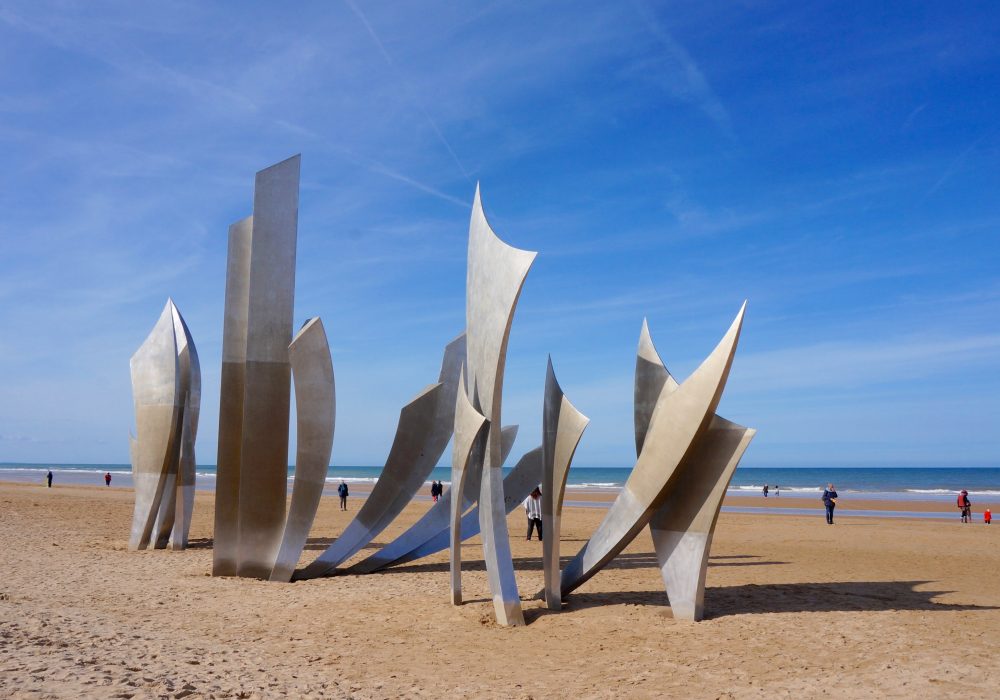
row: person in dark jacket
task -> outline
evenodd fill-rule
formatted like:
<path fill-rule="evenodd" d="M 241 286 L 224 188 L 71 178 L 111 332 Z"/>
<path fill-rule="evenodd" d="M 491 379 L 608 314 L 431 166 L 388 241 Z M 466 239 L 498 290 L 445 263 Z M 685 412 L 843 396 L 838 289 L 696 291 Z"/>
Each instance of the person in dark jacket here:
<path fill-rule="evenodd" d="M 51 488 L 53 479 L 53 474 L 51 470 L 48 470 L 46 477 L 47 485 L 48 488 Z"/>
<path fill-rule="evenodd" d="M 349 490 L 346 482 L 342 480 L 338 488 L 338 493 L 340 500 L 340 508 L 343 512 L 347 510 L 347 498 L 349 494 Z"/>
<path fill-rule="evenodd" d="M 837 503 L 838 495 L 832 483 L 830 483 L 824 491 L 822 496 L 822 500 L 825 506 L 826 512 L 826 519 L 828 524 L 833 524 L 833 513 Z"/>

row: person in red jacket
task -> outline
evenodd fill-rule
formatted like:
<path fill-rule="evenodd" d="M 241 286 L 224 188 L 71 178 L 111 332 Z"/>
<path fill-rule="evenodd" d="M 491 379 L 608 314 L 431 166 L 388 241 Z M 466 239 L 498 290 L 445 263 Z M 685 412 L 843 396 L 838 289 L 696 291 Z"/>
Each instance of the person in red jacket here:
<path fill-rule="evenodd" d="M 968 497 L 968 490 L 963 489 L 960 493 L 957 499 L 957 506 L 961 512 L 961 521 L 964 523 L 968 523 L 972 522 L 971 506 L 971 502 Z"/>
<path fill-rule="evenodd" d="M 989 508 L 987 508 L 984 512 L 984 521 L 987 525 L 991 523 L 991 512 Z"/>

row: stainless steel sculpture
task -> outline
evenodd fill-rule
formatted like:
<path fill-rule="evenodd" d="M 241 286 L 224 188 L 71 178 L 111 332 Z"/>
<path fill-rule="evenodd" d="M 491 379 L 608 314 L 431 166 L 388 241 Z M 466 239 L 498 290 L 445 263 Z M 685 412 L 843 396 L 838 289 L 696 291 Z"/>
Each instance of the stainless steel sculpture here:
<path fill-rule="evenodd" d="M 347 573 L 356 574 L 371 573 L 418 557 L 412 556 L 416 551 L 421 550 L 432 540 L 443 534 L 443 544 L 433 551 L 440 551 L 448 547 L 448 531 L 450 520 L 451 501 L 454 496 L 454 488 L 450 487 L 434 505 L 416 522 L 400 535 L 373 554 L 347 569 Z M 482 472 L 477 470 L 468 470 L 465 487 L 462 493 L 462 512 L 468 509 L 476 502 L 479 492 Z M 517 433 L 517 425 L 503 427 L 501 434 L 502 450 L 500 459 L 505 460 L 513 446 Z"/>
<path fill-rule="evenodd" d="M 696 441 L 678 469 L 674 484 L 648 525 L 674 618 L 697 621 L 703 618 L 705 581 L 712 539 L 724 496 L 737 465 L 756 431 L 714 415 L 704 435 Z M 635 383 L 635 426 L 637 453 L 641 453 L 652 412 L 652 395 L 677 390 L 678 385 L 666 368 L 655 349 L 644 320 L 637 355 Z"/>
<path fill-rule="evenodd" d="M 672 391 L 665 383 L 653 408 L 637 462 L 624 487 L 594 534 L 561 574 L 561 590 L 563 597 L 584 583 L 626 547 L 640 530 L 648 524 L 679 482 L 676 475 L 697 441 L 707 432 L 725 385 L 738 341 L 746 306 L 745 302 L 728 331 L 710 355 L 685 382 Z"/>
<path fill-rule="evenodd" d="M 470 222 L 466 290 L 466 307 L 468 391 L 470 402 L 489 421 L 483 458 L 480 464 L 470 465 L 470 469 L 483 471 L 479 499 L 481 534 L 484 556 L 497 622 L 502 625 L 524 625 L 524 620 L 513 567 L 504 504 L 500 434 L 502 388 L 508 340 L 514 311 L 527 274 L 537 253 L 513 248 L 498 238 L 488 223 L 482 208 L 480 193 L 477 185 Z"/>
<path fill-rule="evenodd" d="M 566 398 L 556 379 L 550 356 L 547 366 L 543 408 L 543 469 L 541 507 L 544 532 L 543 556 L 544 585 L 546 606 L 553 610 L 560 610 L 562 606 L 559 576 L 560 572 L 560 549 L 561 515 L 568 473 L 573 456 L 589 420 Z"/>
<path fill-rule="evenodd" d="M 213 559 L 212 575 L 217 576 L 230 576 L 237 574 L 239 501 L 247 345 L 247 317 L 249 297 L 251 239 L 253 222 L 252 216 L 230 225 L 229 232 L 222 353 L 216 490 L 215 499 Z"/>
<path fill-rule="evenodd" d="M 488 422 L 484 416 L 475 409 L 464 390 L 458 392 L 454 420 L 454 439 L 451 478 L 451 486 L 458 493 L 464 492 L 466 474 L 470 463 L 478 463 L 482 458 Z M 455 498 L 450 501 L 450 538 L 449 557 L 452 605 L 459 605 L 462 601 L 461 566 L 462 518 L 461 499 Z M 464 389 L 464 371 L 459 385 Z"/>
<path fill-rule="evenodd" d="M 270 576 L 271 581 L 288 582 L 302 553 L 322 495 L 331 455 L 335 422 L 335 388 L 332 362 L 325 330 L 319 317 L 306 322 L 291 343 L 288 350 L 295 390 L 297 431 L 296 436 L 296 460 L 291 502 L 281 542 Z"/>
<path fill-rule="evenodd" d="M 136 433 L 133 466 L 135 501 L 129 544 L 131 550 L 147 549 L 153 535 L 163 496 L 171 469 L 175 475 L 179 448 L 177 432 L 181 411 L 180 383 L 172 307 L 172 302 L 168 301 L 151 333 L 130 360 L 136 427 Z"/>
<path fill-rule="evenodd" d="M 249 269 L 242 437 L 240 460 L 237 560 L 236 574 L 245 577 L 269 578 L 284 529 L 287 484 L 290 393 L 290 372 L 288 348 L 292 338 L 300 157 L 296 156 L 256 173 Z"/>
<path fill-rule="evenodd" d="M 169 542 L 174 549 L 186 548 L 194 493 L 194 447 L 200 403 L 200 370 L 197 353 L 189 331 L 175 305 L 168 300 L 152 332 L 130 361 L 136 414 L 137 438 L 129 438 L 135 490 L 135 506 L 129 544 L 130 549 L 165 548 Z"/>
<path fill-rule="evenodd" d="M 464 332 L 446 346 L 438 382 L 425 388 L 401 410 L 394 441 L 378 481 L 354 519 L 337 539 L 296 578 L 304 579 L 327 575 L 365 546 L 396 518 L 422 486 L 443 453 L 451 436 L 455 420 L 454 398 L 458 392 L 460 372 L 465 353 L 465 336 Z"/>
<path fill-rule="evenodd" d="M 172 311 L 180 375 L 180 391 L 183 398 L 174 523 L 168 543 L 173 550 L 187 549 L 193 511 L 196 480 L 196 462 L 195 447 L 200 414 L 201 386 L 200 362 L 192 336 L 182 316 L 174 305 Z"/>
<path fill-rule="evenodd" d="M 333 374 L 325 332 L 317 318 L 308 322 L 292 342 L 300 157 L 295 156 L 256 173 L 252 216 L 230 226 L 223 341 L 215 542 L 212 573 L 288 581 L 311 526 L 329 461 L 334 415 Z M 287 468 L 291 374 L 290 353 L 296 359 L 299 441 L 291 510 L 286 520 Z"/>

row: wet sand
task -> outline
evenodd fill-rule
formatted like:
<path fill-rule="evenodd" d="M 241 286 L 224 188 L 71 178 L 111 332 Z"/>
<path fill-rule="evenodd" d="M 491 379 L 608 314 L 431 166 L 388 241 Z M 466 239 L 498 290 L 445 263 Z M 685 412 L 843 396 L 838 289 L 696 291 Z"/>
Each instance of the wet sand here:
<path fill-rule="evenodd" d="M 704 623 L 673 621 L 646 532 L 619 558 L 569 598 L 564 612 L 550 613 L 529 597 L 541 587 L 540 542 L 525 542 L 522 512 L 510 516 L 511 540 L 528 626 L 510 630 L 495 626 L 477 538 L 464 546 L 466 605 L 449 605 L 446 552 L 381 574 L 283 584 L 210 577 L 212 493 L 198 493 L 189 551 L 126 552 L 133 497 L 128 489 L 0 484 L 0 696 L 9 697 L 707 697 L 986 697 L 1000 691 L 1000 527 L 944 521 L 853 518 L 828 526 L 813 499 L 767 498 L 768 507 L 816 507 L 816 516 L 722 514 L 708 574 Z M 314 557 L 346 526 L 360 502 L 352 497 L 350 513 L 340 513 L 334 498 L 323 501 L 302 566 Z M 562 555 L 574 555 L 605 514 L 601 508 L 570 508 L 564 514 Z M 431 505 L 417 501 L 376 541 L 386 543 Z M 740 497 L 727 501 L 739 505 L 765 501 Z"/>

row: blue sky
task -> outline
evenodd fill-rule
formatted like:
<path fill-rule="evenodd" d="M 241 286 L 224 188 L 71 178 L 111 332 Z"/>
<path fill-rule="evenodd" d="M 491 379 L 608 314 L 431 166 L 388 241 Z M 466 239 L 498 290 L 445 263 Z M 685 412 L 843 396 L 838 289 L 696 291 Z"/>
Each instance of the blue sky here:
<path fill-rule="evenodd" d="M 128 362 L 171 295 L 188 322 L 201 356 L 204 388 L 198 462 L 215 462 L 227 226 L 250 212 L 254 171 L 299 152 L 303 154 L 295 323 L 320 314 L 330 336 L 339 399 L 334 464 L 380 464 L 388 451 L 400 407 L 436 376 L 442 348 L 464 325 L 465 246 L 472 195 L 479 180 L 490 221 L 507 242 L 539 253 L 521 296 L 509 347 L 503 422 L 522 424 L 514 457 L 538 444 L 547 352 L 567 395 L 592 421 L 576 455 L 579 466 L 629 466 L 634 459 L 631 404 L 634 355 L 643 316 L 669 369 L 684 378 L 714 346 L 746 297 L 750 301 L 742 341 L 719 413 L 760 430 L 743 463 L 748 466 L 997 466 L 1000 452 L 1000 129 L 1000 10 L 992 3 L 766 2 L 364 3 L 351 1 L 304 3 L 4 2 L 0 15 L 0 461 L 128 462 L 127 431 L 133 423 Z"/>

